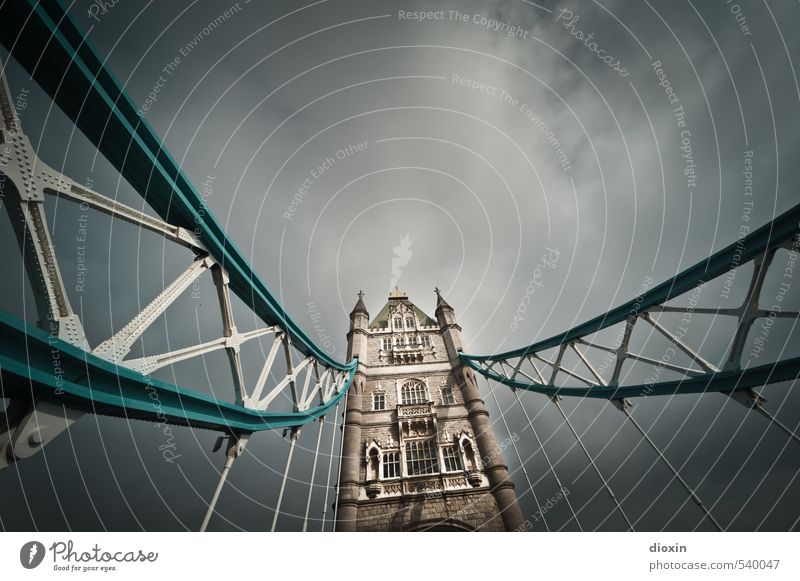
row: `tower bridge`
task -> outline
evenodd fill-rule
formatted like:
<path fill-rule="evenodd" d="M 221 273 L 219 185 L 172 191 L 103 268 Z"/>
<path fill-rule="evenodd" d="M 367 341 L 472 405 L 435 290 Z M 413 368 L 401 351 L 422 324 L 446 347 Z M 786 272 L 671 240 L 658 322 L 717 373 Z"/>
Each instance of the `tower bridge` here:
<path fill-rule="evenodd" d="M 316 435 L 311 482 L 318 470 L 327 472 L 329 485 L 321 497 L 308 486 L 303 528 L 307 530 L 312 503 L 322 507 L 322 528 L 333 522 L 338 531 L 403 530 L 530 530 L 518 500 L 533 499 L 544 527 L 549 530 L 545 504 L 554 493 L 565 500 L 572 526 L 583 531 L 582 508 L 559 477 L 538 417 L 528 411 L 534 398 L 561 419 L 624 529 L 635 530 L 637 521 L 609 476 L 609 469 L 586 444 L 586 433 L 564 409 L 564 398 L 591 398 L 612 403 L 621 423 L 628 422 L 696 508 L 698 517 L 710 527 L 725 531 L 730 521 L 681 473 L 682 460 L 663 448 L 637 418 L 633 407 L 638 399 L 699 394 L 723 405 L 729 400 L 753 412 L 747 420 L 781 432 L 793 446 L 800 442 L 792 420 L 780 420 L 768 402 L 769 385 L 798 379 L 800 354 L 782 351 L 777 360 L 756 365 L 743 364 L 753 328 L 765 321 L 799 319 L 797 310 L 771 308 L 762 291 L 768 275 L 798 253 L 800 206 L 795 207 L 691 267 L 613 309 L 552 337 L 501 353 L 465 354 L 456 312 L 437 288 L 435 314 L 427 315 L 401 290 L 393 290 L 372 320 L 361 292 L 350 315 L 347 362 L 339 362 L 307 335 L 225 233 L 197 191 L 107 67 L 57 1 L 18 1 L 0 6 L 0 42 L 152 209 L 146 213 L 80 183 L 40 160 L 20 120 L 5 75 L 0 86 L 0 182 L 3 214 L 15 235 L 35 301 L 37 322 L 21 319 L 4 308 L 0 313 L 0 365 L 3 397 L 7 402 L 0 425 L 0 467 L 8 470 L 34 456 L 89 413 L 217 432 L 226 456 L 215 489 L 207 491 L 207 509 L 196 521 L 201 531 L 214 526 L 217 500 L 226 492 L 225 481 L 250 440 L 267 430 L 286 430 L 288 443 L 281 483 L 270 528 L 276 531 L 298 439 L 311 422 L 332 424 L 330 443 L 323 446 L 321 426 Z M 100 342 L 89 341 L 58 260 L 43 204 L 53 197 L 149 232 L 192 254 L 183 271 L 135 314 Z M 212 278 L 221 325 L 217 339 L 134 357 L 132 347 L 166 311 L 187 297 L 189 288 L 202 277 Z M 228 398 L 154 378 L 153 373 L 176 362 L 193 361 L 215 351 L 225 352 L 230 370 Z M 722 356 L 713 356 L 682 334 L 672 314 L 733 320 L 732 333 Z M 731 269 L 750 277 L 744 301 L 740 305 L 687 306 L 685 299 L 699 286 L 727 276 Z M 545 460 L 555 486 L 545 492 L 520 450 L 521 438 Z M 260 369 L 256 382 L 247 381 L 243 372 L 244 346 L 253 340 L 268 346 L 255 363 Z M 240 332 L 231 306 L 235 296 L 248 308 L 260 326 Z M 664 341 L 672 355 L 660 358 L 635 337 L 638 330 Z M 497 399 L 496 390 L 509 390 L 525 421 L 518 425 Z M 491 397 L 499 416 L 490 418 L 483 393 Z M 328 466 L 318 466 L 317 459 L 328 449 Z M 509 458 L 516 459 L 519 470 L 509 471 Z M 86 240 L 87 252 L 103 252 Z M 341 428 L 340 450 L 334 449 Z"/>

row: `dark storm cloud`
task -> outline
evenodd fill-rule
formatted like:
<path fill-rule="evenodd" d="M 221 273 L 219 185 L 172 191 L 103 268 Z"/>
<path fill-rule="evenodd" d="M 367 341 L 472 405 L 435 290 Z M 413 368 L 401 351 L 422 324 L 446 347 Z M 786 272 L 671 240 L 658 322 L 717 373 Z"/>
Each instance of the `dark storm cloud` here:
<path fill-rule="evenodd" d="M 302 8 L 292 3 L 121 3 L 90 17 L 92 2 L 77 2 L 71 11 L 134 100 L 196 185 L 212 180 L 208 206 L 294 317 L 313 336 L 320 326 L 333 340 L 335 355 L 344 359 L 347 315 L 360 288 L 373 315 L 383 305 L 403 238 L 408 237 L 397 283 L 424 311 L 433 312 L 433 286 L 440 286 L 456 310 L 470 353 L 508 349 L 559 332 L 634 297 L 648 276 L 658 283 L 737 239 L 744 201 L 741 169 L 746 150 L 753 153 L 756 194 L 751 223 L 758 226 L 798 202 L 796 115 L 800 96 L 789 58 L 798 57 L 798 40 L 787 23 L 797 19 L 796 6 L 742 3 L 749 34 L 742 30 L 728 3 L 510 2 L 325 2 Z M 213 435 L 180 433 L 184 470 L 200 496 L 190 493 L 183 474 L 162 463 L 151 451 L 158 439 L 151 427 L 83 419 L 73 435 L 80 459 L 97 446 L 97 432 L 120 452 L 95 466 L 101 480 L 155 481 L 134 494 L 123 484 L 118 498 L 99 501 L 93 483 L 86 484 L 102 517 L 87 517 L 82 527 L 136 528 L 135 513 L 145 528 L 194 528 L 202 502 L 210 494 L 221 457 L 208 455 Z M 89 267 L 96 291 L 106 298 L 103 312 L 86 324 L 90 336 L 105 337 L 110 304 L 129 316 L 184 267 L 187 257 L 145 237 L 140 244 L 133 230 L 113 231 L 98 217 L 89 234 L 126 252 L 124 266 L 95 258 Z M 57 111 L 44 121 L 49 102 L 11 62 L 11 85 L 31 87 L 31 104 L 23 119 L 44 160 L 80 181 L 90 175 L 95 188 L 141 208 L 141 201 L 77 135 L 64 154 L 70 126 Z M 600 457 L 609 466 L 621 466 L 618 482 L 642 514 L 665 476 L 655 467 L 637 489 L 632 487 L 653 459 L 646 449 L 632 451 L 635 437 L 614 413 L 595 403 L 569 402 L 575 421 L 609 444 Z M 286 449 L 277 434 L 264 434 L 249 445 L 253 454 L 231 477 L 242 493 L 231 492 L 221 505 L 230 522 L 219 527 L 265 528 Z M 183 306 L 150 335 L 143 348 L 153 353 L 217 336 L 218 321 L 209 284 L 199 301 Z M 676 435 L 674 427 L 692 413 L 705 421 L 718 412 L 722 396 L 673 402 L 661 418 L 665 401 L 640 403 L 640 414 L 662 442 L 676 436 L 670 450 L 693 449 L 703 422 L 689 422 Z M 727 433 L 738 445 L 764 430 L 729 402 L 732 417 L 685 466 L 688 479 L 699 483 L 723 446 L 716 436 Z M 550 408 L 539 419 L 566 474 L 576 477 L 586 463 Z M 64 506 L 65 519 L 9 508 L 2 520 L 8 528 L 30 528 L 35 517 L 58 529 L 82 519 Z M 753 462 L 763 471 L 780 455 L 776 469 L 787 483 L 798 466 L 776 452 L 783 443 L 770 432 Z M 219 383 L 218 366 L 184 367 L 165 377 L 208 390 Z M 513 330 L 514 317 L 546 249 L 558 249 L 558 263 L 542 272 L 529 308 Z M 742 463 L 729 448 L 726 459 L 705 480 L 713 493 L 726 484 Z M 61 208 L 51 217 L 59 246 L 69 248 L 76 216 Z M 49 446 L 67 457 L 57 468 L 71 475 L 71 490 L 87 501 L 65 438 Z M 664 499 L 642 521 L 643 528 L 661 528 L 672 516 Z M 575 484 L 574 498 L 590 499 L 598 484 L 585 474 Z M 603 495 L 585 513 L 597 525 L 610 510 Z M 442 16 L 423 21 L 400 17 L 399 11 L 442 11 Z M 690 505 L 671 526 L 691 529 L 698 520 Z M 757 495 L 752 514 L 765 515 L 770 502 Z M 25 483 L 47 469 L 32 458 Z M 19 494 L 19 485 L 6 470 L 0 483 Z M 766 528 L 786 528 L 791 524 L 775 513 Z M 743 515 L 734 527 L 755 528 L 758 519 Z M 756 484 L 737 480 L 736 491 L 746 497 Z M 239 307 L 240 329 L 258 325 Z M 723 515 L 737 512 L 726 496 L 718 510 Z M 302 511 L 302 493 L 288 501 L 290 510 Z M 299 475 L 308 467 L 308 458 L 300 458 Z M 141 275 L 123 283 L 131 268 Z M 532 411 L 546 405 L 531 397 Z M 513 400 L 500 391 L 503 407 Z"/>

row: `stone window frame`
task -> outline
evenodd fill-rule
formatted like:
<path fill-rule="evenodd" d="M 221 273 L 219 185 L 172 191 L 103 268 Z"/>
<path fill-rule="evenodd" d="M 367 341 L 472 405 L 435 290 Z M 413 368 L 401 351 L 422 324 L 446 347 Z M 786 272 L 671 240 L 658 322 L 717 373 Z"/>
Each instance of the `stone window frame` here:
<path fill-rule="evenodd" d="M 408 477 L 425 476 L 429 476 L 441 473 L 439 445 L 437 445 L 435 436 L 426 438 L 417 438 L 405 441 L 402 449 L 403 453 L 403 475 Z M 412 473 L 410 469 L 413 466 L 420 466 L 424 468 L 432 468 L 428 471 L 416 473 Z M 426 466 L 425 462 L 431 463 Z"/>
<path fill-rule="evenodd" d="M 378 388 L 372 391 L 372 411 L 385 411 L 387 408 L 387 403 L 386 392 L 382 388 Z M 379 397 L 381 402 L 381 408 L 376 405 Z"/>
<path fill-rule="evenodd" d="M 467 471 L 468 467 L 464 445 L 468 444 L 475 451 L 474 440 L 464 433 L 458 440 L 443 444 L 437 444 L 435 436 L 405 440 L 400 448 L 382 449 L 374 440 L 366 447 L 364 460 L 366 465 L 365 478 L 367 482 L 377 480 L 394 480 L 402 478 L 422 476 L 432 476 L 438 474 L 453 474 Z M 412 464 L 421 464 L 425 471 L 412 473 Z M 475 455 L 475 469 L 480 470 L 479 458 Z M 393 475 L 387 475 L 392 466 Z M 454 454 L 447 454 L 445 450 L 451 450 Z M 391 464 L 387 459 L 391 455 Z M 453 461 L 457 463 L 456 467 L 452 465 Z M 375 465 L 373 458 L 378 461 Z"/>
<path fill-rule="evenodd" d="M 380 480 L 392 480 L 402 478 L 402 457 L 399 448 L 397 449 L 392 449 L 384 450 L 380 456 Z M 386 476 L 387 469 L 391 466 L 395 467 L 395 474 L 392 476 Z M 395 458 L 390 461 L 386 457 L 391 455 Z"/>
<path fill-rule="evenodd" d="M 374 439 L 365 447 L 364 461 L 366 465 L 365 472 L 365 482 L 378 480 L 382 481 L 387 480 L 396 480 L 405 476 L 404 471 L 404 465 L 405 459 L 399 447 L 383 449 Z M 386 476 L 384 475 L 390 465 L 395 467 L 395 476 Z M 373 468 L 372 462 L 373 454 L 377 460 L 377 464 Z M 389 463 L 387 463 L 387 456 L 394 455 L 394 459 Z"/>
<path fill-rule="evenodd" d="M 395 333 L 413 331 L 420 328 L 419 321 L 413 309 L 405 305 L 401 305 L 391 308 L 389 315 L 390 323 L 390 330 Z M 411 325 L 407 325 L 409 320 L 411 321 Z"/>
<path fill-rule="evenodd" d="M 457 405 L 458 403 L 456 396 L 455 391 L 453 387 L 445 384 L 440 387 L 441 405 Z M 450 401 L 449 402 L 445 396 L 445 393 L 449 393 L 449 397 Z"/>
<path fill-rule="evenodd" d="M 452 442 L 440 446 L 440 463 L 443 474 L 464 472 L 464 462 L 463 451 L 461 447 L 458 443 Z M 448 470 L 448 459 L 457 462 L 457 467 Z M 445 453 L 445 450 L 452 450 L 452 454 L 449 455 Z"/>
<path fill-rule="evenodd" d="M 400 405 L 417 405 L 431 402 L 430 392 L 427 377 L 408 377 L 410 378 L 398 379 L 396 383 L 397 393 L 397 400 Z M 402 390 L 404 386 L 411 382 L 416 382 L 422 385 L 424 396 L 424 400 L 408 403 L 404 401 Z"/>

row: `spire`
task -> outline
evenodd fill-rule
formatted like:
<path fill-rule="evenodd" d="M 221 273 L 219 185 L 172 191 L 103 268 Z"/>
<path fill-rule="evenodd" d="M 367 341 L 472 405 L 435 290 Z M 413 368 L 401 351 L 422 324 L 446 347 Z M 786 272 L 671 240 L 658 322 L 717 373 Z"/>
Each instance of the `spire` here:
<path fill-rule="evenodd" d="M 445 299 L 442 297 L 440 289 L 437 287 L 434 289 L 437 296 L 436 312 L 441 308 L 444 308 L 448 309 L 453 310 L 451 306 L 447 303 Z"/>
<path fill-rule="evenodd" d="M 444 329 L 454 329 L 460 332 L 460 328 L 457 323 L 454 310 L 442 296 L 440 289 L 438 287 L 434 289 L 437 296 L 437 303 L 435 311 L 435 315 L 438 323 Z M 455 338 L 453 342 L 454 347 L 452 356 L 455 356 L 455 353 L 460 346 L 460 337 L 458 337 L 456 341 Z M 448 341 L 446 338 L 446 344 Z"/>
<path fill-rule="evenodd" d="M 357 302 L 353 310 L 350 315 L 351 317 L 356 314 L 363 314 L 369 317 L 369 315 L 364 302 L 363 303 L 363 298 L 365 294 L 363 291 L 359 290 L 357 294 L 358 298 Z"/>

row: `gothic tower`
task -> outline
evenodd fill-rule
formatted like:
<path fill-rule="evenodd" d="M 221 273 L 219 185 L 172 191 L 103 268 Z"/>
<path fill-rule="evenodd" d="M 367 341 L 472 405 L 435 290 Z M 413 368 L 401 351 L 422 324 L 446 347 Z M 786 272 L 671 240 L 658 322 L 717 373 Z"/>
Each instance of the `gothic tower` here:
<path fill-rule="evenodd" d="M 454 311 L 437 290 L 435 321 L 407 299 L 407 294 L 396 289 L 371 323 L 361 292 L 351 315 L 347 357 L 359 357 L 358 372 L 347 397 L 336 531 L 515 530 L 523 524 L 523 518 L 472 370 L 463 365 L 458 356 L 463 344 Z"/>

